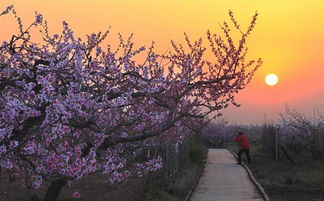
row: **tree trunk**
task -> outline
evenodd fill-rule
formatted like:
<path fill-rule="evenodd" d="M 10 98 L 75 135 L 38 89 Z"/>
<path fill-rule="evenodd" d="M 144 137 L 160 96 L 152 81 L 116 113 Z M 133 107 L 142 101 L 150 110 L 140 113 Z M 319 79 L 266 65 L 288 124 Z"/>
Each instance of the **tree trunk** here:
<path fill-rule="evenodd" d="M 67 183 L 67 179 L 61 178 L 63 179 L 54 180 L 56 181 L 51 182 L 50 186 L 48 188 L 44 198 L 43 201 L 56 201 L 59 195 L 61 190 Z"/>
<path fill-rule="evenodd" d="M 38 196 L 37 195 L 33 195 L 29 200 L 30 201 L 39 201 Z"/>

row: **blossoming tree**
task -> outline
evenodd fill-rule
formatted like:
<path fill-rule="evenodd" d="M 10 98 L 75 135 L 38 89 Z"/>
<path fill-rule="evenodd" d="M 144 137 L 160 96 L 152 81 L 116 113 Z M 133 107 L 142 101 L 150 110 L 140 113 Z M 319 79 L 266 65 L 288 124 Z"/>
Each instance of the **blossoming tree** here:
<path fill-rule="evenodd" d="M 217 115 L 230 104 L 237 105 L 233 96 L 249 83 L 255 71 L 261 64 L 261 59 L 247 61 L 246 40 L 255 25 L 257 14 L 253 16 L 252 22 L 246 31 L 242 30 L 234 18 L 232 12 L 229 13 L 235 29 L 242 35 L 236 45 L 230 35 L 230 27 L 226 22 L 221 26 L 225 37 L 207 31 L 207 40 L 214 58 L 205 58 L 206 49 L 202 43 L 202 38 L 192 42 L 185 34 L 186 47 L 171 41 L 172 50 L 165 54 L 158 54 L 154 49 L 154 45 L 148 48 L 142 47 L 135 49 L 131 37 L 125 40 L 120 36 L 119 46 L 115 49 L 109 46 L 105 50 L 100 46 L 110 32 L 89 34 L 86 40 L 76 37 L 67 23 L 63 21 L 63 32 L 58 34 L 50 34 L 46 23 L 41 15 L 36 13 L 35 21 L 25 29 L 13 6 L 9 6 L 0 15 L 12 13 L 18 22 L 19 32 L 0 44 L 0 165 L 2 169 L 10 170 L 26 188 L 35 189 L 40 187 L 45 179 L 50 184 L 43 200 L 48 201 L 56 200 L 62 188 L 68 183 L 95 172 L 101 171 L 111 183 L 124 181 L 129 176 L 157 170 L 162 167 L 160 157 L 152 158 L 145 162 L 138 163 L 132 159 L 133 145 L 153 144 L 160 139 L 182 140 L 192 125 L 200 125 L 202 119 L 213 114 Z M 43 37 L 42 44 L 31 41 L 31 29 L 39 26 Z M 136 57 L 140 54 L 145 55 L 145 59 L 140 63 Z"/>
<path fill-rule="evenodd" d="M 324 143 L 323 145 L 324 135 L 324 122 L 322 116 L 316 117 L 310 117 L 300 112 L 295 109 L 291 109 L 287 105 L 285 113 L 279 113 L 281 119 L 277 126 L 279 129 L 280 139 L 283 145 L 279 145 L 281 149 L 285 151 L 286 156 L 292 161 L 302 152 L 308 152 L 311 158 L 315 161 L 323 157 Z M 294 154 L 289 157 L 288 153 Z"/>

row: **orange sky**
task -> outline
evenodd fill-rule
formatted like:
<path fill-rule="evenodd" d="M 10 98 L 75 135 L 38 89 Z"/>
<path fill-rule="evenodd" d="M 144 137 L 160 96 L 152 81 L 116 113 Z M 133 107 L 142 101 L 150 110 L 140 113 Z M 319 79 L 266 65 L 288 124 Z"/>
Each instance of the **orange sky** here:
<path fill-rule="evenodd" d="M 232 122 L 243 123 L 263 122 L 266 115 L 269 120 L 277 117 L 276 112 L 283 111 L 286 103 L 304 112 L 312 113 L 314 108 L 324 113 L 324 0 L 318 0 L 90 0 L 57 0 L 53 1 L 35 0 L 0 0 L 0 10 L 13 3 L 18 13 L 26 24 L 30 23 L 35 11 L 42 13 L 49 23 L 50 31 L 54 32 L 61 30 L 61 21 L 66 19 L 77 34 L 83 35 L 93 32 L 103 31 L 112 26 L 112 33 L 107 41 L 113 41 L 117 39 L 117 33 L 121 32 L 124 36 L 134 32 L 137 45 L 149 45 L 152 40 L 156 41 L 158 50 L 165 51 L 169 45 L 169 40 L 183 41 L 183 32 L 187 32 L 193 39 L 205 35 L 207 29 L 219 32 L 218 23 L 229 19 L 227 14 L 229 9 L 233 10 L 242 26 L 247 25 L 256 10 L 259 14 L 257 25 L 248 43 L 251 57 L 263 57 L 264 65 L 259 69 L 250 85 L 238 95 L 237 101 L 242 104 L 241 108 L 235 109 L 231 108 L 224 112 L 226 118 Z M 0 40 L 7 40 L 11 34 L 16 32 L 17 27 L 12 17 L 0 17 Z M 273 87 L 267 86 L 264 82 L 265 75 L 271 72 L 279 75 L 279 84 Z"/>

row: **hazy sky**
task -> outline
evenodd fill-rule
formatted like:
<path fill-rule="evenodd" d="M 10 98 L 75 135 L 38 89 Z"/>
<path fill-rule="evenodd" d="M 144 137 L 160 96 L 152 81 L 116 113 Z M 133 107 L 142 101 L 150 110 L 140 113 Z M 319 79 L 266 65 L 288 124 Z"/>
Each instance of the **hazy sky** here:
<path fill-rule="evenodd" d="M 214 32 L 219 32 L 219 23 L 230 20 L 227 14 L 231 8 L 242 26 L 247 26 L 253 14 L 257 11 L 259 15 L 256 27 L 248 42 L 251 58 L 262 57 L 264 64 L 258 71 L 250 85 L 237 96 L 237 101 L 243 105 L 239 108 L 230 108 L 224 112 L 224 117 L 233 122 L 240 123 L 262 123 L 265 118 L 273 120 L 277 118 L 276 112 L 282 112 L 286 103 L 304 112 L 313 113 L 314 108 L 324 113 L 324 0 L 318 0 L 90 0 L 57 0 L 53 1 L 37 0 L 0 0 L 0 10 L 13 3 L 26 25 L 31 22 L 35 11 L 42 13 L 49 23 L 50 32 L 60 31 L 62 19 L 67 21 L 77 34 L 84 35 L 93 32 L 104 31 L 111 25 L 112 31 L 108 41 L 116 41 L 118 31 L 125 35 L 135 33 L 135 42 L 139 45 L 149 45 L 153 39 L 157 44 L 156 48 L 162 52 L 168 48 L 170 39 L 183 42 L 183 32 L 187 32 L 193 39 L 204 36 L 208 29 Z M 0 40 L 9 40 L 11 33 L 16 33 L 17 27 L 12 16 L 0 17 Z M 264 81 L 264 76 L 269 73 L 276 73 L 279 77 L 279 83 L 275 86 L 267 86 Z"/>

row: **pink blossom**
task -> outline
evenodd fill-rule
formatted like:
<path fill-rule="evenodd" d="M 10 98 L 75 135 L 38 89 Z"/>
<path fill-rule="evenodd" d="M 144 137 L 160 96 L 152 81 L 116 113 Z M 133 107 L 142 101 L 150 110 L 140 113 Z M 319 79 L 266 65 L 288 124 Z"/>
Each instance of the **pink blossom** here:
<path fill-rule="evenodd" d="M 17 36 L 14 41 L 3 41 L 0 50 L 0 86 L 1 90 L 0 103 L 0 167 L 6 169 L 13 169 L 22 182 L 30 178 L 34 188 L 39 188 L 42 184 L 42 179 L 55 180 L 59 178 L 67 178 L 72 181 L 88 175 L 94 172 L 101 171 L 112 184 L 124 181 L 133 174 L 143 175 L 147 173 L 157 171 L 163 167 L 162 158 L 155 156 L 139 163 L 131 154 L 136 147 L 148 146 L 160 146 L 162 140 L 166 143 L 175 141 L 180 143 L 191 131 L 203 125 L 202 117 L 216 113 L 231 104 L 235 104 L 233 94 L 244 88 L 253 75 L 255 69 L 261 64 L 261 60 L 254 62 L 246 61 L 245 54 L 238 52 L 234 54 L 231 49 L 245 48 L 245 39 L 249 34 L 244 34 L 238 47 L 227 43 L 232 40 L 220 39 L 208 31 L 207 37 L 215 57 L 210 60 L 205 54 L 205 48 L 202 44 L 202 40 L 192 41 L 186 36 L 186 49 L 172 41 L 170 51 L 164 54 L 158 53 L 153 46 L 148 48 L 141 46 L 136 49 L 131 37 L 126 40 L 120 35 L 117 51 L 103 43 L 109 32 L 89 34 L 86 41 L 76 36 L 65 20 L 62 33 L 44 34 L 43 41 L 33 42 L 31 35 L 35 27 L 43 23 L 43 16 L 37 13 L 28 30 L 24 30 L 20 18 L 17 19 L 21 33 L 26 34 L 21 37 Z M 14 8 L 10 5 L 0 15 L 8 14 Z M 222 63 L 222 61 L 237 61 L 237 66 Z M 20 158 L 15 155 L 21 151 L 25 158 Z M 17 48 L 14 53 L 9 45 Z M 81 196 L 76 192 L 76 199 Z M 143 57 L 144 62 L 137 61 Z M 18 171 L 25 168 L 29 171 Z M 241 55 L 237 59 L 234 55 Z"/>
<path fill-rule="evenodd" d="M 2 145 L 0 147 L 0 156 L 5 153 L 7 149 L 6 150 L 6 146 Z"/>
<path fill-rule="evenodd" d="M 81 196 L 82 195 L 78 192 L 74 192 L 72 195 L 73 198 L 79 199 Z"/>
<path fill-rule="evenodd" d="M 38 25 L 42 23 L 43 21 L 43 17 L 40 13 L 39 15 L 36 11 L 35 16 L 35 25 Z"/>
<path fill-rule="evenodd" d="M 41 176 L 37 176 L 34 182 L 33 183 L 33 188 L 38 189 L 39 189 L 43 181 Z"/>

